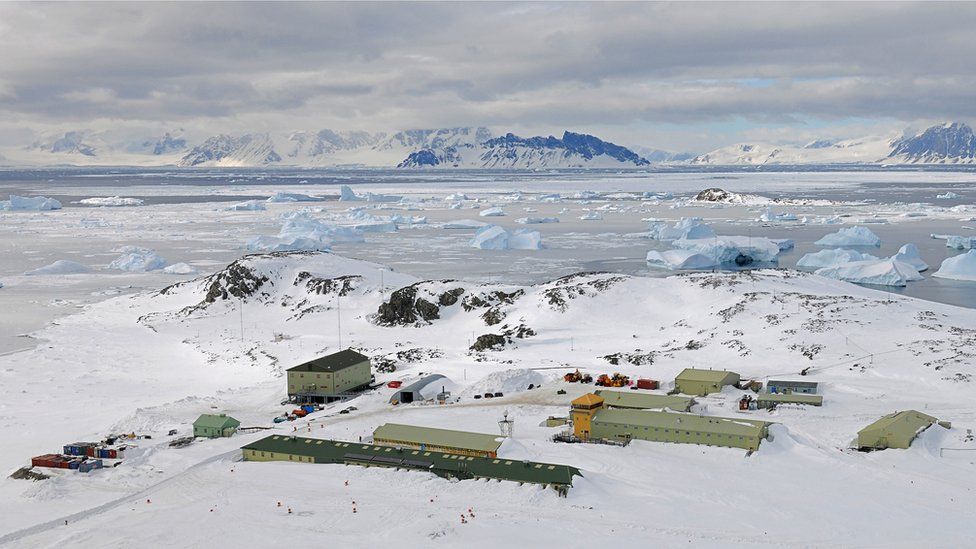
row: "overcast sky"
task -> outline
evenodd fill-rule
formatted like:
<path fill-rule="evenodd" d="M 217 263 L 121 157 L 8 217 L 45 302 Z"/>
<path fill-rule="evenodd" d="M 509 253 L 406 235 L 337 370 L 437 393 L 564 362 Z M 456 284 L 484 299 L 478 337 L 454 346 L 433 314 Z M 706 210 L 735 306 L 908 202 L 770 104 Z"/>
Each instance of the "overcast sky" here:
<path fill-rule="evenodd" d="M 333 128 L 379 131 L 427 127 L 487 125 L 495 130 L 529 134 L 582 130 L 624 144 L 700 152 L 741 140 L 803 141 L 813 137 L 853 137 L 946 120 L 976 121 L 976 3 L 839 3 L 799 4 L 684 3 L 374 4 L 193 3 L 23 4 L 1 3 L 0 8 L 0 143 L 28 139 L 37 133 L 75 129 L 185 129 L 192 137 L 228 132 Z"/>

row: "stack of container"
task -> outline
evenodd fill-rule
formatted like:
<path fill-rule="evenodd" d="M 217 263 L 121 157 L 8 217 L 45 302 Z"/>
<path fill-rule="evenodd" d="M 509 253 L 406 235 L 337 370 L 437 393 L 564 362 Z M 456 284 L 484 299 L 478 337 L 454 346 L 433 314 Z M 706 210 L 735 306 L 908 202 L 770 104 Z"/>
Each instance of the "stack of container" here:
<path fill-rule="evenodd" d="M 80 463 L 78 467 L 78 471 L 84 473 L 88 473 L 95 469 L 99 469 L 103 467 L 103 463 L 101 459 L 90 459 L 84 461 Z"/>

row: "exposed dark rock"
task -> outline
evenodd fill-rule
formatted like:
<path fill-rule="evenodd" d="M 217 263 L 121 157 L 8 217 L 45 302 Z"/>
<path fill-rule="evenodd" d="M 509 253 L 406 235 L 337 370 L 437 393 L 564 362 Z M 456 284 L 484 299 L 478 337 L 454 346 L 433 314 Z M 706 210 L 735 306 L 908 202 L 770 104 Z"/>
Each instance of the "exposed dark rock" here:
<path fill-rule="evenodd" d="M 465 288 L 454 288 L 456 289 L 449 290 L 441 294 L 438 301 L 441 306 L 445 307 L 452 306 L 458 302 L 460 296 L 465 292 Z"/>
<path fill-rule="evenodd" d="M 485 334 L 480 336 L 476 339 L 475 343 L 471 345 L 470 350 L 478 352 L 489 350 L 499 350 L 506 345 L 507 342 L 504 336 L 496 334 Z"/>
<path fill-rule="evenodd" d="M 389 326 L 401 326 L 428 323 L 439 318 L 439 307 L 435 304 L 422 298 L 417 297 L 418 285 L 424 283 L 419 283 L 396 290 L 391 294 L 389 300 L 379 306 L 375 321 L 378 325 Z"/>

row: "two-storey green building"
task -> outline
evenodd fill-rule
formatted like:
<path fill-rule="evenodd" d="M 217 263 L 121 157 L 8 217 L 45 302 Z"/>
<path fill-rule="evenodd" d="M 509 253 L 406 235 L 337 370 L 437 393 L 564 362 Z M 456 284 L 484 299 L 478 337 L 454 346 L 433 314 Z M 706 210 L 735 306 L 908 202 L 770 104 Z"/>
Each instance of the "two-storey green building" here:
<path fill-rule="evenodd" d="M 351 391 L 367 386 L 372 381 L 371 364 L 368 357 L 350 349 L 342 351 L 312 360 L 286 370 L 288 397 L 298 402 L 324 403 L 342 399 Z"/>

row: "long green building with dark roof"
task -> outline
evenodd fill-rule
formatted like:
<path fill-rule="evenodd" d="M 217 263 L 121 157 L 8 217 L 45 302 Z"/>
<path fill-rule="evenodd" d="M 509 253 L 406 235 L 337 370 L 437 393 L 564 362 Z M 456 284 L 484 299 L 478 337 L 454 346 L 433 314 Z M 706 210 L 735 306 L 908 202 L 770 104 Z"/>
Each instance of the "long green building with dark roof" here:
<path fill-rule="evenodd" d="M 272 435 L 242 447 L 244 461 L 285 461 L 322 464 L 340 464 L 392 468 L 398 470 L 425 471 L 447 479 L 490 479 L 542 485 L 553 488 L 563 496 L 567 493 L 575 476 L 582 476 L 578 468 L 572 466 L 499 458 L 487 458 L 432 451 L 415 450 L 368 444 L 282 435 Z"/>

